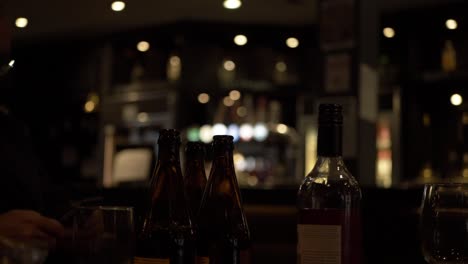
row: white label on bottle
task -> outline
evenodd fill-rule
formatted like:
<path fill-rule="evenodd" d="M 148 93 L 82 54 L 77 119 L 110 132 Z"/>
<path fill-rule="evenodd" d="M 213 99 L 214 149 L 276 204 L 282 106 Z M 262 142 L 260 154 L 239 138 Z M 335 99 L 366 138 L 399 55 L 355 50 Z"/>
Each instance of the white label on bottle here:
<path fill-rule="evenodd" d="M 298 256 L 300 264 L 341 264 L 341 225 L 306 225 L 300 224 L 297 226 L 298 236 Z"/>
<path fill-rule="evenodd" d="M 135 257 L 134 258 L 133 264 L 170 264 L 170 260 L 168 259 L 151 258 Z"/>

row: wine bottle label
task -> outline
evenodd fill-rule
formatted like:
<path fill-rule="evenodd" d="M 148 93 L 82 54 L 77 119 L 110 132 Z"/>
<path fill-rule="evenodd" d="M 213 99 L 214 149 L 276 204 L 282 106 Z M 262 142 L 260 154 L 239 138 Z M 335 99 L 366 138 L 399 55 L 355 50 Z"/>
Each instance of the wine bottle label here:
<path fill-rule="evenodd" d="M 209 257 L 205 257 L 199 256 L 197 258 L 197 262 L 195 263 L 200 264 L 209 264 Z"/>
<path fill-rule="evenodd" d="M 298 238 L 298 256 L 300 264 L 341 264 L 341 242 L 342 234 L 340 225 L 314 225 L 300 224 L 297 226 Z"/>
<path fill-rule="evenodd" d="M 170 264 L 170 260 L 168 259 L 152 258 L 134 257 L 134 259 L 133 264 Z"/>

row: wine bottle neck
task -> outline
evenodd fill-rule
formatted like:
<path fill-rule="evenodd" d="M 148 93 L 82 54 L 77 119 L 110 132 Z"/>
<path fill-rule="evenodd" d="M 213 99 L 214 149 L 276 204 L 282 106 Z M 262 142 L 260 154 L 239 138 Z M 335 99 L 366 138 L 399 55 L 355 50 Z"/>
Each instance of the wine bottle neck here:
<path fill-rule="evenodd" d="M 318 156 L 317 159 L 316 163 L 316 167 L 329 167 L 327 168 L 334 167 L 345 167 L 345 164 L 341 156 L 335 156 L 331 157 L 327 156 Z"/>
<path fill-rule="evenodd" d="M 337 157 L 342 155 L 342 125 L 334 124 L 321 124 L 318 129 L 318 133 L 317 154 L 318 156 L 327 157 Z"/>

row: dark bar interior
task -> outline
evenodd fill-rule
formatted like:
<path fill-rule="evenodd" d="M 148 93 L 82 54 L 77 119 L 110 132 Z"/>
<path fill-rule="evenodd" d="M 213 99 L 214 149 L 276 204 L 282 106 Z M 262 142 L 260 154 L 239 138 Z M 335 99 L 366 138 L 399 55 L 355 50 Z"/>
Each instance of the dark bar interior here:
<path fill-rule="evenodd" d="M 185 175 L 187 142 L 202 142 L 205 169 L 207 178 L 218 155 L 213 152 L 213 135 L 232 135 L 234 148 L 232 154 L 235 182 L 230 188 L 240 188 L 241 208 L 247 220 L 250 239 L 248 251 L 239 253 L 240 263 L 316 263 L 320 264 L 351 263 L 381 264 L 392 263 L 468 263 L 468 42 L 468 2 L 452 0 L 324 0 L 108 1 L 54 1 L 6 0 L 0 3 L 0 263 L 69 263 L 77 244 L 67 245 L 68 226 L 77 226 L 75 210 L 83 206 L 132 207 L 134 235 L 136 240 L 161 192 L 170 187 L 155 187 L 162 150 L 157 143 L 164 128 L 180 131 L 180 161 L 181 173 Z M 342 150 L 338 155 L 357 181 L 361 192 L 359 227 L 352 225 L 350 233 L 360 232 L 362 260 L 356 262 L 341 248 L 339 260 L 308 262 L 299 253 L 298 190 L 321 157 L 317 141 L 326 138 L 319 131 L 319 105 L 328 103 L 342 106 Z M 467 227 L 456 231 L 462 238 L 437 230 L 430 233 L 439 243 L 446 234 L 453 256 L 445 257 L 442 247 L 435 253 L 428 253 L 427 231 L 422 223 L 426 220 L 426 201 L 435 191 L 448 192 L 450 184 L 460 184 L 461 206 L 441 210 L 460 210 Z M 24 262 L 8 258 L 29 239 L 47 244 L 46 256 L 40 262 Z M 120 262 L 104 258 L 98 263 L 170 263 L 166 262 Z M 340 242 L 345 246 L 348 233 L 343 231 Z M 429 186 L 443 186 L 429 194 Z M 320 241 L 329 247 L 331 238 Z M 319 199 L 310 198 L 314 207 Z M 450 220 L 449 225 L 455 226 L 458 222 Z M 29 256 L 25 249 L 20 255 Z"/>

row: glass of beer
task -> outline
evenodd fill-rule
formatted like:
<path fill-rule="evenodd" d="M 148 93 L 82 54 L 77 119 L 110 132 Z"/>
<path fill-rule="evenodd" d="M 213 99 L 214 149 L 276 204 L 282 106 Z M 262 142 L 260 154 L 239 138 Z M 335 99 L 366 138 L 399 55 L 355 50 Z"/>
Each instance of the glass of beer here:
<path fill-rule="evenodd" d="M 86 206 L 78 208 L 73 220 L 73 232 L 72 242 L 77 264 L 111 263 L 118 264 L 130 264 L 132 260 L 134 247 L 134 234 L 133 211 L 132 207 L 98 206 Z"/>

